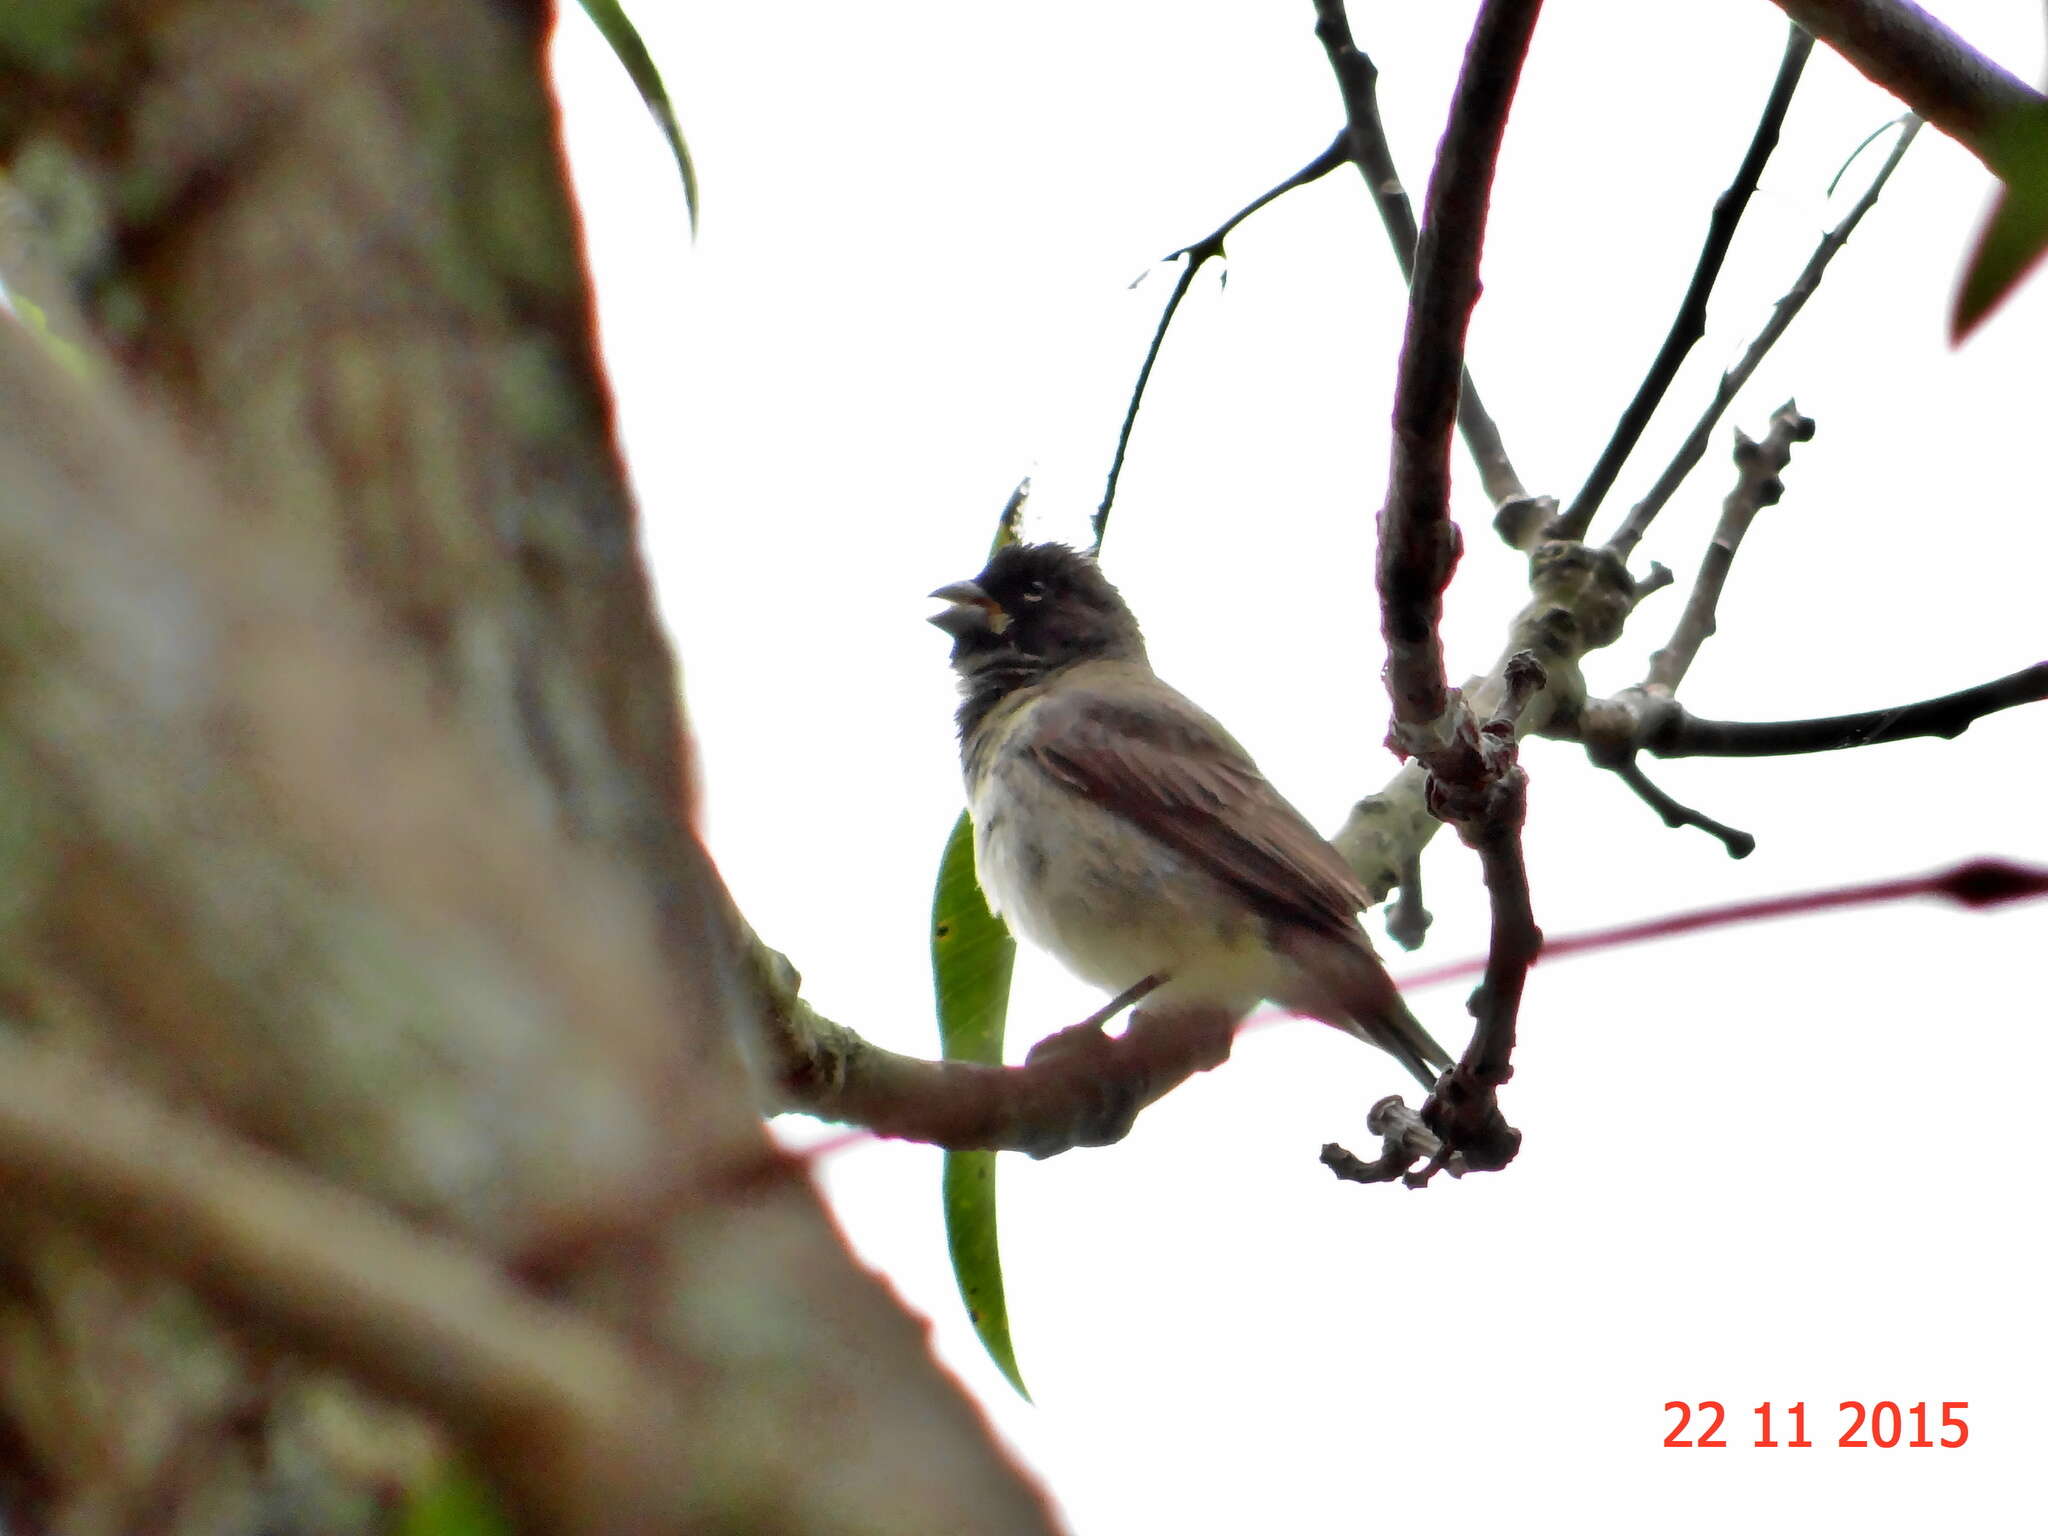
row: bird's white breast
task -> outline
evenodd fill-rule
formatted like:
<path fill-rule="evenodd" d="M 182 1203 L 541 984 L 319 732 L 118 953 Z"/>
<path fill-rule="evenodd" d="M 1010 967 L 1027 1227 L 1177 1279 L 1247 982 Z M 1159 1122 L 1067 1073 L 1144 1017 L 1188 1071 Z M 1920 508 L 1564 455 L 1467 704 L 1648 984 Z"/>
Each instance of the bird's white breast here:
<path fill-rule="evenodd" d="M 1021 701 L 995 726 L 995 739 L 970 776 L 969 794 L 979 878 L 990 901 L 1017 934 L 1051 953 L 1076 975 L 1108 992 L 1122 991 L 1150 974 L 1169 978 L 1151 1002 L 1156 1007 L 1183 997 L 1246 1012 L 1274 988 L 1278 964 L 1268 947 L 1264 925 L 1238 893 L 1131 822 L 1054 778 L 1027 755 L 1001 748 L 1027 725 L 1033 701 Z"/>

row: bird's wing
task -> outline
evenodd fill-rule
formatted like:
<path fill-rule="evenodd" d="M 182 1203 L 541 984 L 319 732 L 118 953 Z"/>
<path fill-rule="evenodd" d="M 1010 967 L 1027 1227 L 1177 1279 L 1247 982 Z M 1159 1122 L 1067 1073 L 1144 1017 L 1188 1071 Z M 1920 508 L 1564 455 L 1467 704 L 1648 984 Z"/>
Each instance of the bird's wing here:
<path fill-rule="evenodd" d="M 1247 753 L 1218 722 L 1147 670 L 1099 664 L 1053 682 L 1029 717 L 1025 750 L 1052 777 L 1126 819 L 1239 890 L 1268 916 L 1291 918 L 1323 931 L 1356 935 L 1356 914 L 1371 901 L 1336 851 L 1268 782 Z"/>

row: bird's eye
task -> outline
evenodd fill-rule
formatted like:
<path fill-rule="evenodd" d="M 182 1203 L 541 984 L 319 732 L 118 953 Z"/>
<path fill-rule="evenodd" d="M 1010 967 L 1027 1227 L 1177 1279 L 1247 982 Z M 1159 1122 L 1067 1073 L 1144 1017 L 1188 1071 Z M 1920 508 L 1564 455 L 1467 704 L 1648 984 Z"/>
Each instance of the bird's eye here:
<path fill-rule="evenodd" d="M 1045 582 L 1033 580 L 1019 593 L 1023 601 L 1036 603 L 1044 599 L 1046 593 Z"/>

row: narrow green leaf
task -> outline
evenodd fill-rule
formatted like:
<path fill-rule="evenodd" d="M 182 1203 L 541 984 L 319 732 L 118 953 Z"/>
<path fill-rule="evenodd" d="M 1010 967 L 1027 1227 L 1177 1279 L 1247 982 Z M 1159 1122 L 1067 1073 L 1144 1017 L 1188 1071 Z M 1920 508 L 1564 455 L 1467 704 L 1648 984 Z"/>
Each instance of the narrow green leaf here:
<path fill-rule="evenodd" d="M 583 8 L 627 72 L 669 144 L 679 170 L 692 232 L 696 231 L 698 214 L 698 190 L 693 163 L 662 78 L 640 36 L 616 0 L 582 0 Z"/>
<path fill-rule="evenodd" d="M 2048 113 L 2031 113 L 2007 123 L 1996 158 L 2003 185 L 1963 275 L 1951 321 L 1951 340 L 1960 342 L 2015 289 L 2048 250 Z"/>
<path fill-rule="evenodd" d="M 976 876 L 971 821 L 963 812 L 947 840 L 935 888 L 931 937 L 934 984 L 944 1058 L 993 1065 L 1002 1062 L 1003 1038 L 1015 946 L 1004 924 L 990 911 Z M 1002 1275 L 996 1209 L 996 1154 L 988 1151 L 947 1152 L 943 1172 L 943 1201 L 949 1253 L 963 1303 L 985 1349 L 1017 1391 L 1028 1399 L 1012 1346 Z"/>

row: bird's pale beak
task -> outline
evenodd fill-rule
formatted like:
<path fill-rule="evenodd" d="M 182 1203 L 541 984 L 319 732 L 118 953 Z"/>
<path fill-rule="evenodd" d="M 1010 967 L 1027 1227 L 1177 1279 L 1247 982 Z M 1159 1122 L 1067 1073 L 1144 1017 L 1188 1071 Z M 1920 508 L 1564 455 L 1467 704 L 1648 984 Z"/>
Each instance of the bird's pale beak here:
<path fill-rule="evenodd" d="M 933 598 L 946 600 L 950 606 L 929 618 L 930 623 L 957 639 L 976 632 L 1000 634 L 1010 623 L 1009 615 L 976 582 L 964 581 L 943 586 L 928 594 Z"/>

